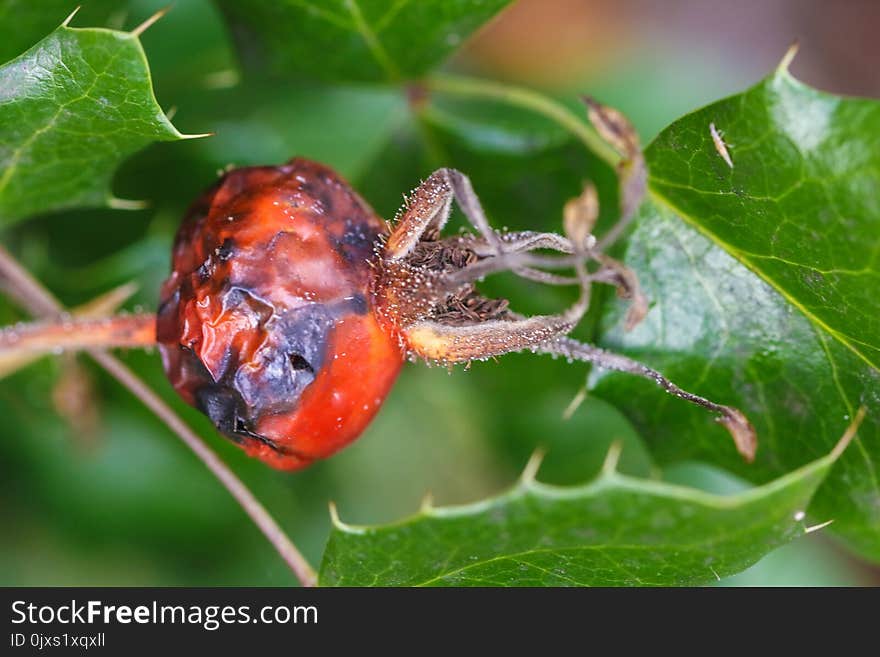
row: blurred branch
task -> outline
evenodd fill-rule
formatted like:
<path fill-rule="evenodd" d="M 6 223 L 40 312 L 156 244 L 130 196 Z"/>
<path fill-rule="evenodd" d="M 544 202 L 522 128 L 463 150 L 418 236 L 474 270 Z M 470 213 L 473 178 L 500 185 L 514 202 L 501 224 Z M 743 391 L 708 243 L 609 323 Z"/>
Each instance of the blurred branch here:
<path fill-rule="evenodd" d="M 44 286 L 30 275 L 11 255 L 4 247 L 0 244 L 0 289 L 9 296 L 33 316 L 41 318 L 57 317 L 63 314 L 64 309 Z"/>
<path fill-rule="evenodd" d="M 187 426 L 162 399 L 120 361 L 113 356 L 101 350 L 88 350 L 89 355 L 156 414 L 196 455 L 226 488 L 269 541 L 295 574 L 303 586 L 315 586 L 318 580 L 315 571 L 265 508 L 241 480 L 219 458 L 198 435 Z M 32 314 L 42 318 L 59 317 L 65 312 L 63 306 L 35 279 L 20 265 L 4 247 L 0 245 L 0 287 Z"/>
<path fill-rule="evenodd" d="M 120 286 L 70 310 L 72 316 L 78 318 L 110 317 L 138 288 L 132 281 Z M 11 350 L 0 354 L 0 379 L 7 377 L 42 357 L 44 353 Z M 62 383 L 59 387 L 64 388 L 67 381 L 78 379 L 85 385 L 87 378 L 75 359 L 75 354 L 70 353 L 62 366 Z M 0 270 L 0 290 L 8 292 L 11 297 L 17 292 L 5 276 L 5 270 Z M 37 287 L 35 294 L 49 295 L 43 288 Z M 26 305 L 27 296 L 19 299 L 21 306 Z M 0 259 L 0 268 L 9 265 Z M 0 328 L 0 336 L 4 335 L 4 330 Z M 21 282 L 27 285 L 27 280 Z"/>
<path fill-rule="evenodd" d="M 562 104 L 539 92 L 494 81 L 446 74 L 436 74 L 427 77 L 423 83 L 427 90 L 456 96 L 491 99 L 530 110 L 542 115 L 555 122 L 578 138 L 589 150 L 612 167 L 616 167 L 621 158 L 586 121 Z"/>
<path fill-rule="evenodd" d="M 18 324 L 0 330 L 0 356 L 33 353 L 39 354 L 73 350 L 150 347 L 156 345 L 156 314 L 122 314 L 95 319 L 66 316 L 61 319 Z"/>

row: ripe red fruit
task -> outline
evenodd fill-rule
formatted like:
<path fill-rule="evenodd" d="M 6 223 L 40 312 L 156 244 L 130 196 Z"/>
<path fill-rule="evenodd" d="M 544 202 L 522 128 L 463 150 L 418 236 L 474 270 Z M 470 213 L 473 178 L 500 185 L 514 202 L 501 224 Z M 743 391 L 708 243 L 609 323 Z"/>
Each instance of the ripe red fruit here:
<path fill-rule="evenodd" d="M 209 416 L 219 430 L 242 446 L 249 453 L 280 469 L 297 469 L 338 450 L 356 438 L 375 415 L 405 359 L 397 339 L 379 326 L 371 293 L 373 246 L 386 227 L 370 207 L 329 168 L 299 158 L 283 166 L 242 168 L 227 173 L 192 206 L 175 240 L 171 274 L 162 287 L 156 334 L 167 376 L 181 396 Z"/>

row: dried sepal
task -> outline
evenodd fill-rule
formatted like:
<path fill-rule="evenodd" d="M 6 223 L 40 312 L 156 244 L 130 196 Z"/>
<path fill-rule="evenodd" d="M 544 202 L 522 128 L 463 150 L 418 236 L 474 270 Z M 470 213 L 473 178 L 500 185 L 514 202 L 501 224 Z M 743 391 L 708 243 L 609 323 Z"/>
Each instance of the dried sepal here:
<path fill-rule="evenodd" d="M 623 157 L 627 160 L 631 160 L 641 155 L 640 141 L 636 131 L 628 119 L 618 110 L 602 104 L 588 96 L 584 96 L 583 100 L 587 106 L 589 119 L 601 137 L 615 149 Z"/>
<path fill-rule="evenodd" d="M 600 253 L 595 255 L 603 267 L 593 276 L 597 280 L 612 284 L 616 286 L 618 297 L 631 301 L 624 323 L 624 330 L 630 331 L 643 321 L 649 310 L 648 300 L 642 291 L 637 275 L 633 270 L 622 263 L 606 255 Z"/>
<path fill-rule="evenodd" d="M 755 429 L 751 423 L 742 412 L 737 409 L 725 406 L 718 420 L 730 433 L 734 441 L 737 450 L 743 457 L 746 461 L 750 463 L 754 461 L 757 449 L 757 437 Z"/>
<path fill-rule="evenodd" d="M 583 250 L 591 246 L 592 231 L 599 216 L 599 203 L 598 196 L 595 186 L 588 181 L 580 195 L 570 200 L 565 204 L 563 212 L 563 223 L 565 234 L 577 249 Z"/>

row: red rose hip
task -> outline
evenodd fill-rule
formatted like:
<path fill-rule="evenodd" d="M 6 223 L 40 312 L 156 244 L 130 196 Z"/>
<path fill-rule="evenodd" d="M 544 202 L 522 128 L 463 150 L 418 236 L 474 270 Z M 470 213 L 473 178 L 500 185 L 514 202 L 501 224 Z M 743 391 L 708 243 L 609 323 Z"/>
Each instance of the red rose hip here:
<path fill-rule="evenodd" d="M 227 173 L 192 206 L 175 240 L 171 275 L 162 287 L 156 334 L 167 376 L 182 398 L 208 415 L 221 432 L 238 443 L 249 453 L 280 469 L 298 469 L 339 449 L 358 436 L 377 411 L 403 363 L 403 353 L 396 339 L 379 327 L 373 307 L 371 281 L 374 244 L 385 226 L 364 201 L 329 168 L 298 158 L 283 166 L 242 168 Z"/>

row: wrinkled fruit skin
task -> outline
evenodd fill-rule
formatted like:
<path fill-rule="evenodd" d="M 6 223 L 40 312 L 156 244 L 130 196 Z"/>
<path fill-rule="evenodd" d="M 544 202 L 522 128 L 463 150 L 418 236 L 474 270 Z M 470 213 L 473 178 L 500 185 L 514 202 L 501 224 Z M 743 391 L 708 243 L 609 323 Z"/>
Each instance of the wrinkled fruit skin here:
<path fill-rule="evenodd" d="M 282 166 L 242 168 L 228 172 L 191 207 L 177 235 L 173 251 L 172 272 L 161 289 L 157 335 L 166 375 L 183 399 L 208 415 L 220 431 L 252 455 L 277 468 L 291 470 L 305 467 L 315 459 L 327 457 L 354 440 L 373 418 L 405 360 L 399 342 L 377 324 L 370 290 L 375 244 L 385 225 L 347 183 L 328 168 L 301 158 Z"/>

